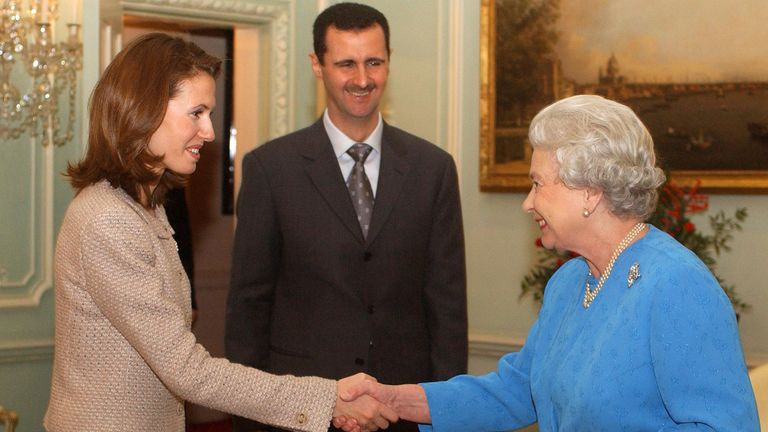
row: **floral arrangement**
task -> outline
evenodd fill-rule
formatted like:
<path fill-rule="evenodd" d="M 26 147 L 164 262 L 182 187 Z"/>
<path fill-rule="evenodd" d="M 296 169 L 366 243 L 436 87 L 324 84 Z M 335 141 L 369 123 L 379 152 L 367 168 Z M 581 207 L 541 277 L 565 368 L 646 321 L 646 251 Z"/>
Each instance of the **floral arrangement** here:
<path fill-rule="evenodd" d="M 688 188 L 682 188 L 669 181 L 660 190 L 657 208 L 647 222 L 668 233 L 695 253 L 710 269 L 729 298 L 737 315 L 748 310 L 750 306 L 739 297 L 733 285 L 728 285 L 716 272 L 716 258 L 722 253 L 731 250 L 729 244 L 733 237 L 733 232 L 741 230 L 741 224 L 747 217 L 746 208 L 739 208 L 731 215 L 726 215 L 724 210 L 709 216 L 710 234 L 703 234 L 690 219 L 691 215 L 707 212 L 709 205 L 708 196 L 699 192 L 700 180 Z M 546 284 L 555 271 L 564 263 L 578 254 L 542 248 L 541 239 L 536 239 L 538 249 L 539 261 L 523 279 L 521 286 L 522 290 L 520 298 L 530 295 L 537 304 L 542 301 Z"/>

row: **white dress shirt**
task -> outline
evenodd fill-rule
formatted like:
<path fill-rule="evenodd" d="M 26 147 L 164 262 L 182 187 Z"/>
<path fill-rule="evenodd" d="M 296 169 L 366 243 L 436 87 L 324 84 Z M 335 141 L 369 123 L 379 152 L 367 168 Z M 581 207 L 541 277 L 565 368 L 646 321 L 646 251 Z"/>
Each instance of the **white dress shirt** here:
<path fill-rule="evenodd" d="M 350 155 L 346 153 L 349 148 L 358 142 L 350 138 L 336 127 L 331 120 L 326 108 L 323 117 L 323 122 L 327 133 L 330 139 L 344 179 L 347 179 L 355 163 L 354 159 Z M 383 129 L 383 120 L 379 112 L 378 124 L 372 132 L 362 143 L 370 145 L 373 149 L 366 159 L 364 164 L 365 172 L 369 180 L 374 196 L 376 195 L 381 159 L 381 144 Z"/>

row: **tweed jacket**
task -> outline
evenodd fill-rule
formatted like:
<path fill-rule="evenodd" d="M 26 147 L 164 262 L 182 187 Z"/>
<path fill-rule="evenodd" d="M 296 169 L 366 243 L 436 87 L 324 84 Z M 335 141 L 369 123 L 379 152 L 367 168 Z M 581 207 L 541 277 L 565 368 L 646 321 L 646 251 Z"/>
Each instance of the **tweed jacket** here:
<path fill-rule="evenodd" d="M 161 207 L 151 214 L 122 190 L 104 181 L 81 190 L 68 208 L 58 237 L 55 255 L 55 346 L 51 395 L 44 423 L 47 431 L 184 431 L 184 400 L 297 431 L 326 431 L 329 425 L 335 401 L 335 381 L 313 377 L 276 376 L 211 356 L 196 340 L 190 329 L 191 313 L 189 282 L 179 260 L 171 229 Z"/>

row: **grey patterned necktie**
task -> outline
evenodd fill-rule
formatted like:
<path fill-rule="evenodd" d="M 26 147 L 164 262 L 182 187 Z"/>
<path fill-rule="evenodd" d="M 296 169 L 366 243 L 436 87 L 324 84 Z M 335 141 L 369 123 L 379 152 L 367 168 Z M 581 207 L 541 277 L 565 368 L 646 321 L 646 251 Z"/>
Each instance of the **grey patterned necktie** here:
<path fill-rule="evenodd" d="M 373 149 L 369 144 L 360 143 L 356 143 L 346 151 L 354 159 L 355 164 L 347 180 L 347 185 L 353 205 L 357 214 L 358 220 L 364 237 L 366 239 L 371 219 L 374 199 L 371 185 L 364 168 L 364 162 Z"/>

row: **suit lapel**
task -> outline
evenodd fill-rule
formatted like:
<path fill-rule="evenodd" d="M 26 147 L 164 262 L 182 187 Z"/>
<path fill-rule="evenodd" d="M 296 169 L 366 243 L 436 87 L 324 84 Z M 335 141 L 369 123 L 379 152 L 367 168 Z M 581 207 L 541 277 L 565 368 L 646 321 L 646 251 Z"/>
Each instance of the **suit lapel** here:
<path fill-rule="evenodd" d="M 403 143 L 393 139 L 391 127 L 385 123 L 381 148 L 381 160 L 379 176 L 375 201 L 371 223 L 366 241 L 369 245 L 373 242 L 385 224 L 400 194 L 410 167 L 407 157 L 407 148 Z"/>
<path fill-rule="evenodd" d="M 340 170 L 339 165 L 321 119 L 313 124 L 309 129 L 305 141 L 299 146 L 299 151 L 306 160 L 305 169 L 320 194 L 339 218 L 344 226 L 357 238 L 360 243 L 364 242 L 361 229 L 357 221 L 356 214 L 351 202 L 348 190 Z"/>

